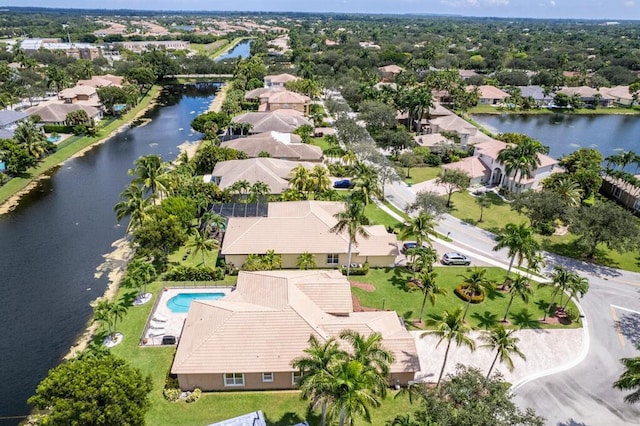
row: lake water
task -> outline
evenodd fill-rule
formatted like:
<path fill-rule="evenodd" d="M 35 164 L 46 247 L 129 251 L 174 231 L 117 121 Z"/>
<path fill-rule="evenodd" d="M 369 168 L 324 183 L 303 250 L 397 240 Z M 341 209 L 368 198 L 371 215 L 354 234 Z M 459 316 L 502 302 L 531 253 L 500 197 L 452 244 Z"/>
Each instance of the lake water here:
<path fill-rule="evenodd" d="M 125 236 L 126 220 L 118 226 L 113 210 L 120 193 L 131 180 L 127 172 L 133 165 L 134 160 L 143 155 L 158 154 L 166 161 L 174 159 L 179 153 L 177 146 L 186 141 L 198 141 L 202 135 L 191 130 L 190 121 L 207 110 L 219 85 L 215 84 L 166 87 L 158 101 L 158 105 L 144 116 L 152 121 L 144 126 L 129 128 L 80 157 L 68 161 L 50 174 L 50 179 L 42 180 L 35 189 L 25 196 L 15 210 L 0 217 L 0 323 L 3 329 L 0 344 L 0 418 L 27 414 L 29 410 L 26 401 L 34 392 L 37 385 L 68 351 L 77 337 L 83 332 L 92 312 L 89 302 L 103 295 L 108 282 L 106 275 L 99 273 L 105 262 L 104 255 L 113 251 L 112 244 Z M 15 425 L 19 420 L 0 420 L 2 426 Z M 136 340 L 139 336 L 124 336 Z"/>
<path fill-rule="evenodd" d="M 235 46 L 232 50 L 225 53 L 217 57 L 215 61 L 219 61 L 229 59 L 234 59 L 238 57 L 244 58 L 248 58 L 250 55 L 250 49 L 252 41 L 250 40 L 244 40 Z"/>
<path fill-rule="evenodd" d="M 563 114 L 541 115 L 518 115 L 504 114 L 502 115 L 474 115 L 472 118 L 489 130 L 496 133 L 516 132 L 526 134 L 540 141 L 550 147 L 550 155 L 555 158 L 569 154 L 581 147 L 595 148 L 602 152 L 604 157 L 623 151 L 630 150 L 640 154 L 640 116 L 634 115 L 573 115 Z"/>

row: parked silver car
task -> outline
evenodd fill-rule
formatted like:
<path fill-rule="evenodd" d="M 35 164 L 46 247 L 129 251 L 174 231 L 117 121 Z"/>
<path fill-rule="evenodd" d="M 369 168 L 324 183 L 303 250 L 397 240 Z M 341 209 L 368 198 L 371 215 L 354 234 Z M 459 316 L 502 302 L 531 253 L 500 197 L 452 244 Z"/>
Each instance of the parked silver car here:
<path fill-rule="evenodd" d="M 457 252 L 448 252 L 443 255 L 441 262 L 446 265 L 470 265 L 471 263 L 470 258 L 464 255 Z"/>

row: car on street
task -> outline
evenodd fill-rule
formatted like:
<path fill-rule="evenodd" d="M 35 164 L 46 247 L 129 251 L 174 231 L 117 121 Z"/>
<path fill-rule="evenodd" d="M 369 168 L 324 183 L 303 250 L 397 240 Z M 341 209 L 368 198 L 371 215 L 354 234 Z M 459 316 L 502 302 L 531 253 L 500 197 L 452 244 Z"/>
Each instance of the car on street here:
<path fill-rule="evenodd" d="M 353 187 L 353 183 L 348 179 L 342 179 L 344 180 L 339 180 L 334 182 L 333 184 L 333 188 L 340 189 L 349 189 Z"/>
<path fill-rule="evenodd" d="M 442 257 L 441 262 L 445 265 L 464 265 L 466 266 L 471 264 L 470 258 L 464 255 L 457 252 L 446 252 Z"/>

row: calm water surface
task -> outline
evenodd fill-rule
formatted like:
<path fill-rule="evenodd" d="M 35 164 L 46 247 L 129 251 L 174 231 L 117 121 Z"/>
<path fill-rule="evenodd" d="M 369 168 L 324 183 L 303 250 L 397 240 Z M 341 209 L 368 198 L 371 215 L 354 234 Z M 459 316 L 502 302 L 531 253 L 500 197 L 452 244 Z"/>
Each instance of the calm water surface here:
<path fill-rule="evenodd" d="M 640 116 L 634 115 L 564 115 L 560 114 L 546 115 L 474 115 L 473 119 L 491 131 L 498 133 L 514 132 L 523 133 L 541 141 L 545 145 L 550 146 L 550 155 L 555 158 L 569 154 L 581 147 L 595 148 L 601 151 L 604 157 L 622 151 L 631 150 L 640 154 Z"/>
<path fill-rule="evenodd" d="M 225 53 L 219 56 L 216 60 L 219 61 L 227 59 L 234 59 L 238 57 L 244 58 L 248 58 L 250 56 L 250 52 L 251 40 L 245 40 L 240 43 L 234 47 L 231 51 Z"/>
<path fill-rule="evenodd" d="M 98 273 L 105 261 L 104 255 L 113 251 L 112 244 L 125 235 L 126 222 L 118 226 L 112 209 L 121 192 L 131 179 L 126 173 L 140 155 L 159 154 L 165 160 L 173 160 L 179 151 L 176 147 L 185 141 L 198 141 L 201 134 L 191 131 L 190 122 L 196 115 L 206 111 L 213 98 L 217 84 L 200 84 L 196 86 L 179 86 L 165 89 L 159 100 L 160 105 L 147 113 L 146 117 L 153 120 L 147 125 L 128 129 L 80 157 L 66 162 L 23 199 L 14 211 L 0 216 L 0 323 L 3 329 L 0 344 L 0 417 L 23 415 L 30 412 L 25 400 L 31 396 L 40 380 L 59 362 L 82 332 L 91 314 L 90 302 L 103 294 L 107 284 L 107 277 Z M 0 420 L 1 426 L 17 424 L 17 420 Z M 138 336 L 125 336 L 134 340 Z"/>

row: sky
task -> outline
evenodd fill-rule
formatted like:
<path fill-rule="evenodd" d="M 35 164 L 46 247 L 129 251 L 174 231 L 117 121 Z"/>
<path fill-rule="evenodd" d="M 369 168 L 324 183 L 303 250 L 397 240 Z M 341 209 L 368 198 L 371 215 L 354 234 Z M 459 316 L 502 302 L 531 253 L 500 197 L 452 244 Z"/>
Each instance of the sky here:
<path fill-rule="evenodd" d="M 408 13 L 451 14 L 469 16 L 586 19 L 621 20 L 625 19 L 640 20 L 640 0 L 390 0 L 325 0 L 321 1 L 307 0 L 129 0 L 110 0 L 104 3 L 81 0 L 7 0 L 2 2 L 4 6 L 60 7 L 69 8 L 93 8 L 155 10 L 261 11 L 376 13 L 388 13 L 401 14 Z"/>

